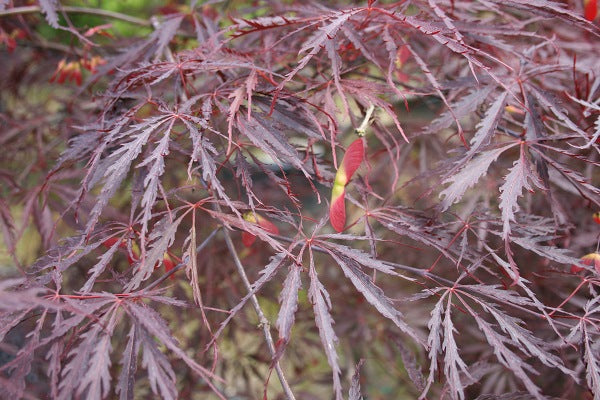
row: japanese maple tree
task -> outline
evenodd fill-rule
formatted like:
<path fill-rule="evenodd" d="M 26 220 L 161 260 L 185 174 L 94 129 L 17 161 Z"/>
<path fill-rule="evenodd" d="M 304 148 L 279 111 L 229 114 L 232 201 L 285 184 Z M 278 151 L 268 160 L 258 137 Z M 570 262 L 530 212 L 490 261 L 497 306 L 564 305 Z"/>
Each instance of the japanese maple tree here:
<path fill-rule="evenodd" d="M 348 2 L 258 1 L 154 2 L 134 11 L 98 2 L 0 0 L 0 182 L 0 226 L 4 247 L 0 264 L 0 393 L 2 398 L 101 399 L 163 398 L 410 399 L 600 399 L 600 188 L 600 30 L 597 1 L 495 0 L 427 0 Z"/>

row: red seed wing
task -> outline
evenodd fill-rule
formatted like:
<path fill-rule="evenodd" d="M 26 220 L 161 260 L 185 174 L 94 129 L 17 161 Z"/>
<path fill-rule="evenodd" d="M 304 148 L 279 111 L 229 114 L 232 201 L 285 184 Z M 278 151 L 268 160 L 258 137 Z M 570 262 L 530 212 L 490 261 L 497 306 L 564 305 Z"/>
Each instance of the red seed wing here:
<path fill-rule="evenodd" d="M 255 242 L 256 238 L 255 236 L 247 232 L 242 232 L 242 243 L 243 243 L 245 247 L 251 247 L 254 242 Z"/>
<path fill-rule="evenodd" d="M 118 237 L 111 237 L 102 242 L 102 244 L 103 246 L 109 248 L 111 247 L 120 240 Z M 119 247 L 123 247 L 120 243 Z"/>
<path fill-rule="evenodd" d="M 585 269 L 576 265 L 571 265 L 570 272 L 571 274 L 575 274 Z"/>
<path fill-rule="evenodd" d="M 598 9 L 597 0 L 586 0 L 588 1 L 584 1 L 584 15 L 586 19 L 590 21 L 594 21 L 597 15 L 598 11 Z"/>
<path fill-rule="evenodd" d="M 345 191 L 343 191 L 341 195 L 334 199 L 333 198 L 330 207 L 330 222 L 333 228 L 338 232 L 342 232 L 344 229 L 346 221 L 345 200 Z"/>
<path fill-rule="evenodd" d="M 362 162 L 364 157 L 364 148 L 363 139 L 359 138 L 352 143 L 348 148 L 344 156 L 342 163 L 342 167 L 345 173 L 346 177 L 346 181 L 344 184 L 348 183 Z"/>
<path fill-rule="evenodd" d="M 590 253 L 581 258 L 582 263 L 586 265 L 594 267 L 596 271 L 600 273 L 600 254 L 598 253 Z"/>
<path fill-rule="evenodd" d="M 262 228 L 269 233 L 274 234 L 279 234 L 279 230 L 278 230 L 277 226 L 267 219 L 259 215 L 258 216 L 258 225 Z"/>
<path fill-rule="evenodd" d="M 174 268 L 175 267 L 175 263 L 174 262 L 167 252 L 165 252 L 163 258 L 163 264 L 165 268 L 165 271 L 168 272 Z"/>
<path fill-rule="evenodd" d="M 163 264 L 165 268 L 165 273 L 167 273 L 173 269 L 176 265 L 175 263 L 168 253 L 169 252 L 165 252 L 163 256 Z M 175 279 L 175 275 L 171 275 L 168 279 L 173 280 Z"/>

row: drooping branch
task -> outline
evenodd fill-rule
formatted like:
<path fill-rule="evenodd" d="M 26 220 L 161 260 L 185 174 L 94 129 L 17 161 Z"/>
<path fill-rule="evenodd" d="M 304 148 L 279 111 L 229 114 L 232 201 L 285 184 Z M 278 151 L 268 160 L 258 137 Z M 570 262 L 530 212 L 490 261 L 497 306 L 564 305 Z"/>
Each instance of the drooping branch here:
<path fill-rule="evenodd" d="M 67 13 L 81 14 L 85 14 L 101 16 L 126 22 L 137 25 L 150 27 L 152 25 L 150 21 L 142 19 L 121 13 L 107 10 L 83 7 L 67 6 L 61 6 L 61 10 Z M 41 7 L 37 6 L 26 6 L 22 7 L 15 7 L 0 11 L 0 18 L 18 15 L 37 13 L 41 13 L 42 11 Z"/>

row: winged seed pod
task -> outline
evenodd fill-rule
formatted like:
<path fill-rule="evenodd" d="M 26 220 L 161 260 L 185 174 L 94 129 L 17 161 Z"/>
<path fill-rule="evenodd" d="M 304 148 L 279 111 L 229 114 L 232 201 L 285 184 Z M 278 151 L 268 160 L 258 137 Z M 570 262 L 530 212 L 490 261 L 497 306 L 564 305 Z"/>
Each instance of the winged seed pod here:
<path fill-rule="evenodd" d="M 246 221 L 252 223 L 257 224 L 266 231 L 272 234 L 279 234 L 278 227 L 264 217 L 258 214 L 256 214 L 250 211 L 245 213 L 243 217 Z M 245 247 L 250 247 L 255 242 L 256 236 L 248 232 L 242 232 L 242 241 Z"/>
<path fill-rule="evenodd" d="M 598 273 L 600 273 L 600 253 L 589 253 L 580 259 L 581 263 L 588 266 L 593 266 Z M 577 265 L 571 265 L 571 273 L 577 273 L 585 269 Z"/>
<path fill-rule="evenodd" d="M 363 161 L 364 155 L 364 148 L 363 139 L 359 138 L 352 143 L 348 148 L 343 158 L 341 165 L 336 174 L 332 191 L 330 209 L 330 221 L 333 228 L 338 232 L 343 231 L 346 223 L 345 198 L 345 188 L 355 172 Z"/>

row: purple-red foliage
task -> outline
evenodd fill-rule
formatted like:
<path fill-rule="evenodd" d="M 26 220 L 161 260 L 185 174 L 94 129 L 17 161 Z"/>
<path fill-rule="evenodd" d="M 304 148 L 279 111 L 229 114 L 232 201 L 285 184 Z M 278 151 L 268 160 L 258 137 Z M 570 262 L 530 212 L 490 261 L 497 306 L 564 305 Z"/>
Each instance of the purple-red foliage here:
<path fill-rule="evenodd" d="M 270 398 L 362 398 L 394 398 L 401 389 L 410 398 L 495 399 L 542 398 L 600 399 L 600 273 L 579 257 L 597 251 L 600 229 L 591 216 L 600 209 L 600 27 L 584 17 L 584 1 L 506 0 L 420 0 L 364 3 L 284 1 L 169 4 L 150 20 L 101 13 L 152 30 L 147 36 L 121 37 L 109 27 L 76 26 L 69 18 L 73 10 L 53 0 L 40 0 L 38 8 L 0 0 L 0 149 L 0 231 L 16 275 L 0 279 L 0 398 L 107 399 L 263 396 Z M 359 133 L 365 133 L 362 166 L 344 188 L 344 221 L 331 228 L 328 202 L 340 158 Z M 69 42 L 48 41 L 35 30 L 44 21 L 36 11 Z M 252 353 L 231 352 L 239 342 L 254 342 Z M 34 263 L 24 260 L 23 248 L 39 257 Z M 243 215 L 264 215 L 270 226 Z M 242 233 L 257 242 L 245 249 Z M 324 379 L 320 358 L 331 370 Z M 26 32 L 14 41 L 8 32 Z"/>

